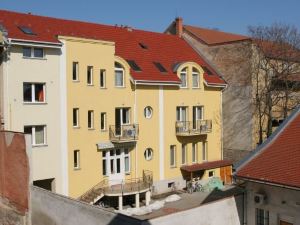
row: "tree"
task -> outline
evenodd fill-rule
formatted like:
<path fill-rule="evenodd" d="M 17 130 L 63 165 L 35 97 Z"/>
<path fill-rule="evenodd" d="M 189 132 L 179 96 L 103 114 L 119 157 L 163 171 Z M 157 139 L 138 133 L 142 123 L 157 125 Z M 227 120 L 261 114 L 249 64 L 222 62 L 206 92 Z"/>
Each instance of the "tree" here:
<path fill-rule="evenodd" d="M 291 110 L 295 108 L 300 102 L 300 97 L 298 93 L 300 89 L 300 34 L 296 28 L 292 26 L 279 24 L 274 24 L 269 27 L 263 26 L 249 27 L 249 32 L 252 39 L 253 47 L 252 56 L 253 64 L 252 62 L 251 74 L 254 92 L 253 96 L 254 100 L 255 115 L 256 115 L 258 127 L 258 144 L 262 143 L 264 138 L 264 131 L 267 138 L 272 134 L 273 128 L 274 113 L 278 119 L 278 117 L 285 119 Z"/>

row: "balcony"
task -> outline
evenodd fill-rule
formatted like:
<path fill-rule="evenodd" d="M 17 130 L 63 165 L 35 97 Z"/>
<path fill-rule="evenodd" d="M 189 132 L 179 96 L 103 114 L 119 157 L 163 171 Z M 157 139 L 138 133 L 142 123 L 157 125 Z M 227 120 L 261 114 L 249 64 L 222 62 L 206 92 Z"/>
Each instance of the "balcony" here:
<path fill-rule="evenodd" d="M 113 125 L 110 125 L 109 130 L 109 137 L 111 142 L 115 142 L 119 143 L 124 142 L 130 142 L 138 140 L 139 127 L 138 124 L 130 124 L 126 125 L 117 126 Z"/>
<path fill-rule="evenodd" d="M 177 121 L 175 125 L 176 133 L 177 136 L 190 136 L 201 135 L 209 133 L 212 131 L 212 120 L 197 120 L 196 122 L 192 121 Z"/>

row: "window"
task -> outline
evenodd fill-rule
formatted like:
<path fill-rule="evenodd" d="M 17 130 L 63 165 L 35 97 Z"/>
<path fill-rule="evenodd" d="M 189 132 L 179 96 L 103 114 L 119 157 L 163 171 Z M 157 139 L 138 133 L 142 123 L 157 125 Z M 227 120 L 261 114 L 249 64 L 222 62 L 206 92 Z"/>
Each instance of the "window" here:
<path fill-rule="evenodd" d="M 92 66 L 88 66 L 87 69 L 87 85 L 93 85 L 93 67 Z"/>
<path fill-rule="evenodd" d="M 183 122 L 187 121 L 187 107 L 176 107 L 176 120 L 179 121 Z"/>
<path fill-rule="evenodd" d="M 80 151 L 78 150 L 74 150 L 74 169 L 79 169 L 80 167 Z"/>
<path fill-rule="evenodd" d="M 100 127 L 101 131 L 105 131 L 106 129 L 106 113 L 104 112 L 103 111 L 100 115 Z"/>
<path fill-rule="evenodd" d="M 72 80 L 75 81 L 79 81 L 79 66 L 78 62 L 73 62 L 72 65 Z"/>
<path fill-rule="evenodd" d="M 193 106 L 193 129 L 200 129 L 200 121 L 198 121 L 203 119 L 203 106 Z"/>
<path fill-rule="evenodd" d="M 115 63 L 115 86 L 118 87 L 124 87 L 124 69 L 119 63 Z"/>
<path fill-rule="evenodd" d="M 201 87 L 199 85 L 199 73 L 197 69 L 193 68 L 192 75 L 192 86 L 193 88 L 197 88 Z"/>
<path fill-rule="evenodd" d="M 147 148 L 144 153 L 144 156 L 147 161 L 151 160 L 153 157 L 153 150 L 151 148 Z"/>
<path fill-rule="evenodd" d="M 149 106 L 148 106 L 144 108 L 144 114 L 145 118 L 150 119 L 152 116 L 153 109 Z"/>
<path fill-rule="evenodd" d="M 100 71 L 100 88 L 106 88 L 106 70 L 102 69 Z"/>
<path fill-rule="evenodd" d="M 27 134 L 31 134 L 32 136 L 32 144 L 33 146 L 44 145 L 46 144 L 46 126 L 42 125 L 37 125 L 39 126 L 25 126 L 24 129 L 24 133 Z"/>
<path fill-rule="evenodd" d="M 170 148 L 170 167 L 176 167 L 176 147 L 175 145 L 171 145 Z"/>
<path fill-rule="evenodd" d="M 186 144 L 182 144 L 182 163 L 183 165 L 187 163 L 187 145 Z"/>
<path fill-rule="evenodd" d="M 36 35 L 32 30 L 30 27 L 24 26 L 18 26 L 19 29 L 25 34 L 32 35 Z"/>
<path fill-rule="evenodd" d="M 107 174 L 108 176 L 107 169 L 107 165 L 108 155 L 109 151 L 102 151 L 102 174 L 106 176 Z"/>
<path fill-rule="evenodd" d="M 45 103 L 45 84 L 43 83 L 23 83 L 23 100 L 24 102 L 37 103 Z"/>
<path fill-rule="evenodd" d="M 256 223 L 254 224 L 259 225 L 269 225 L 269 211 L 261 209 L 256 208 Z"/>
<path fill-rule="evenodd" d="M 209 171 L 208 173 L 208 177 L 214 177 L 215 173 L 215 171 Z"/>
<path fill-rule="evenodd" d="M 73 127 L 79 127 L 79 108 L 73 108 Z"/>
<path fill-rule="evenodd" d="M 44 49 L 42 48 L 37 48 L 27 47 L 23 47 L 23 57 L 36 58 L 44 58 Z"/>
<path fill-rule="evenodd" d="M 94 127 L 94 111 L 93 110 L 89 110 L 88 113 L 88 129 L 93 129 Z"/>
<path fill-rule="evenodd" d="M 138 65 L 134 60 L 126 60 L 129 65 L 130 65 L 131 69 L 137 72 L 141 72 L 142 71 L 140 67 Z"/>
<path fill-rule="evenodd" d="M 124 157 L 125 167 L 125 173 L 130 173 L 130 156 L 129 151 L 128 149 L 124 149 L 124 155 L 125 159 Z"/>
<path fill-rule="evenodd" d="M 197 155 L 198 157 L 197 152 L 197 143 L 192 143 L 192 162 L 195 163 L 197 162 Z"/>
<path fill-rule="evenodd" d="M 207 142 L 202 142 L 202 159 L 203 161 L 207 161 Z"/>
<path fill-rule="evenodd" d="M 187 68 L 184 68 L 180 73 L 181 84 L 181 88 L 187 88 Z"/>
<path fill-rule="evenodd" d="M 153 62 L 153 63 L 156 67 L 161 73 L 166 73 L 167 71 L 163 65 L 159 62 Z"/>

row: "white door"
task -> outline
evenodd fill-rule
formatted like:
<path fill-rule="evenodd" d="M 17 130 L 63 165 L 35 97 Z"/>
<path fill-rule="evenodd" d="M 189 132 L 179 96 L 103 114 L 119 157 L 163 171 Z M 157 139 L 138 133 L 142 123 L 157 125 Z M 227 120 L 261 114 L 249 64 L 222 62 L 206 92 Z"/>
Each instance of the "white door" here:
<path fill-rule="evenodd" d="M 109 154 L 108 160 L 109 182 L 110 185 L 119 184 L 124 180 L 125 176 L 124 149 L 113 149 L 108 152 Z"/>

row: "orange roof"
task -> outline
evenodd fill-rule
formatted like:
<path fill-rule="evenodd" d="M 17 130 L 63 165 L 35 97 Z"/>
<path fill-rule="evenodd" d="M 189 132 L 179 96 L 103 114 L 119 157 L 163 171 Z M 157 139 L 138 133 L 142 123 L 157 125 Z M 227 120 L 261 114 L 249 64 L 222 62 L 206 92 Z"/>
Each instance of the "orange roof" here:
<path fill-rule="evenodd" d="M 186 25 L 184 25 L 184 30 L 190 33 L 197 38 L 204 42 L 208 45 L 215 45 L 228 43 L 240 41 L 249 40 L 251 38 L 243 35 L 234 34 L 215 30 L 197 27 Z"/>
<path fill-rule="evenodd" d="M 115 47 L 116 55 L 121 57 L 126 60 L 134 60 L 141 69 L 141 71 L 135 71 L 131 68 L 130 73 L 133 79 L 138 82 L 167 83 L 180 84 L 180 80 L 177 75 L 173 70 L 175 65 L 185 62 L 192 61 L 200 65 L 209 68 L 212 74 L 204 73 L 204 78 L 207 83 L 213 85 L 219 85 L 224 86 L 226 83 L 196 51 L 184 40 L 176 36 L 127 28 L 84 22 L 61 19 L 26 14 L 0 10 L 0 24 L 8 31 L 8 37 L 17 40 L 22 40 L 34 42 L 47 42 L 61 44 L 57 37 L 59 35 L 94 39 L 115 42 Z M 27 34 L 21 31 L 20 26 L 24 26 L 31 29 L 34 35 Z M 166 70 L 163 74 L 155 66 L 154 62 L 160 62 Z M 147 47 L 142 49 L 141 44 Z"/>

